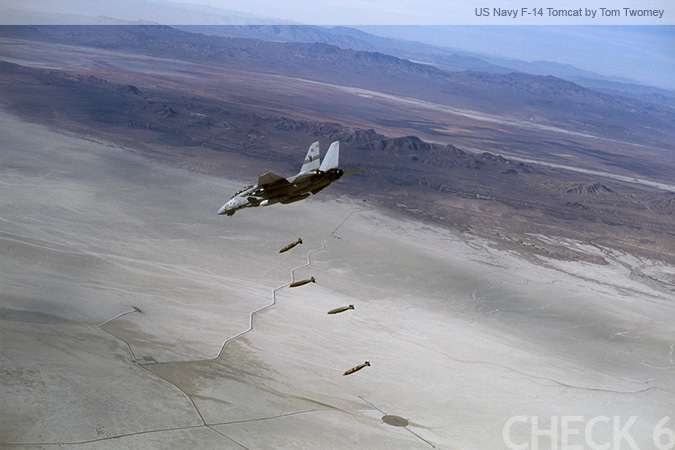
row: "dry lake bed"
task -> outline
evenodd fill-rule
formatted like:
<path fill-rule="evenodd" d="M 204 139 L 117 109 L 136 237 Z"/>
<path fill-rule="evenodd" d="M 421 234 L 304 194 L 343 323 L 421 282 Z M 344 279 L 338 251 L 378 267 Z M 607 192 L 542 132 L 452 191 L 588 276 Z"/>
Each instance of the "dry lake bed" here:
<path fill-rule="evenodd" d="M 233 217 L 216 216 L 217 209 L 246 181 L 212 177 L 174 168 L 106 143 L 75 137 L 22 121 L 3 111 L 0 116 L 0 255 L 0 444 L 8 448 L 420 448 L 486 449 L 507 448 L 562 448 L 565 444 L 647 449 L 668 441 L 675 426 L 675 267 L 590 243 L 532 234 L 532 242 L 567 247 L 578 259 L 547 258 L 520 246 L 396 217 L 378 211 L 358 199 L 316 197 L 303 202 L 240 211 Z M 277 251 L 300 236 L 304 243 L 281 255 Z M 314 276 L 317 282 L 291 289 L 289 283 Z M 371 365 L 345 377 L 343 372 L 366 361 Z M 355 308 L 328 316 L 327 311 L 352 304 Z"/>

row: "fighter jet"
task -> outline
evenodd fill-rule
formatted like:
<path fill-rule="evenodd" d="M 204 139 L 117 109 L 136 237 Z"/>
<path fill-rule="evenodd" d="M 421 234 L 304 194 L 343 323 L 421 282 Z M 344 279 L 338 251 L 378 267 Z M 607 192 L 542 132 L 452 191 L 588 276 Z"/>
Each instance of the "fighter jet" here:
<path fill-rule="evenodd" d="M 231 216 L 238 210 L 249 207 L 266 206 L 278 203 L 287 204 L 299 201 L 319 192 L 333 182 L 338 180 L 344 175 L 361 172 L 361 168 L 345 172 L 338 168 L 339 152 L 339 140 L 331 144 L 322 163 L 320 159 L 319 142 L 314 142 L 310 147 L 300 171 L 297 175 L 287 178 L 268 172 L 260 176 L 256 185 L 246 187 L 235 193 L 228 202 L 221 207 L 217 214 Z"/>

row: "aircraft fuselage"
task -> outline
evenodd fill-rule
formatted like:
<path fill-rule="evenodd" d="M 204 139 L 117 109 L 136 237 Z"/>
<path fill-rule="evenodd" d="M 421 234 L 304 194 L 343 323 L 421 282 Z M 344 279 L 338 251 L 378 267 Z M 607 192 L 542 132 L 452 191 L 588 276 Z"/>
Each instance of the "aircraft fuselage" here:
<path fill-rule="evenodd" d="M 331 143 L 323 163 L 320 159 L 319 142 L 314 142 L 309 149 L 299 173 L 292 177 L 284 178 L 272 173 L 266 173 L 260 176 L 256 185 L 246 187 L 234 194 L 230 200 L 218 210 L 218 214 L 233 215 L 237 210 L 249 207 L 266 206 L 277 203 L 286 204 L 303 200 L 311 195 L 316 194 L 335 181 L 341 178 L 344 174 L 343 170 L 338 168 L 339 154 L 339 141 Z M 347 173 L 357 173 L 360 169 Z"/>

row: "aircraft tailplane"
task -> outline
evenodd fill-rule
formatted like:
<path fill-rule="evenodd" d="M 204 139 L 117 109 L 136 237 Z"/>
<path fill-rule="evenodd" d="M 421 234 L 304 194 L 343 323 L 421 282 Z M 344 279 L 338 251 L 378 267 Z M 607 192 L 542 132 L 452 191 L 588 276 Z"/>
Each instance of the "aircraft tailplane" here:
<path fill-rule="evenodd" d="M 331 169 L 337 169 L 339 162 L 339 141 L 334 141 L 330 146 L 318 170 L 325 172 Z"/>

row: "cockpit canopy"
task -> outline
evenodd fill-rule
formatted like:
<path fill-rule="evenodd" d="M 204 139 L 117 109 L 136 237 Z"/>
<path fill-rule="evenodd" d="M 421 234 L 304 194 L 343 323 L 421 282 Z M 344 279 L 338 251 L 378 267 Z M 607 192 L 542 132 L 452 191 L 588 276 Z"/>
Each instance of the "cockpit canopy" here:
<path fill-rule="evenodd" d="M 250 185 L 241 189 L 232 195 L 231 199 L 242 193 L 247 191 L 254 187 L 254 185 Z"/>

